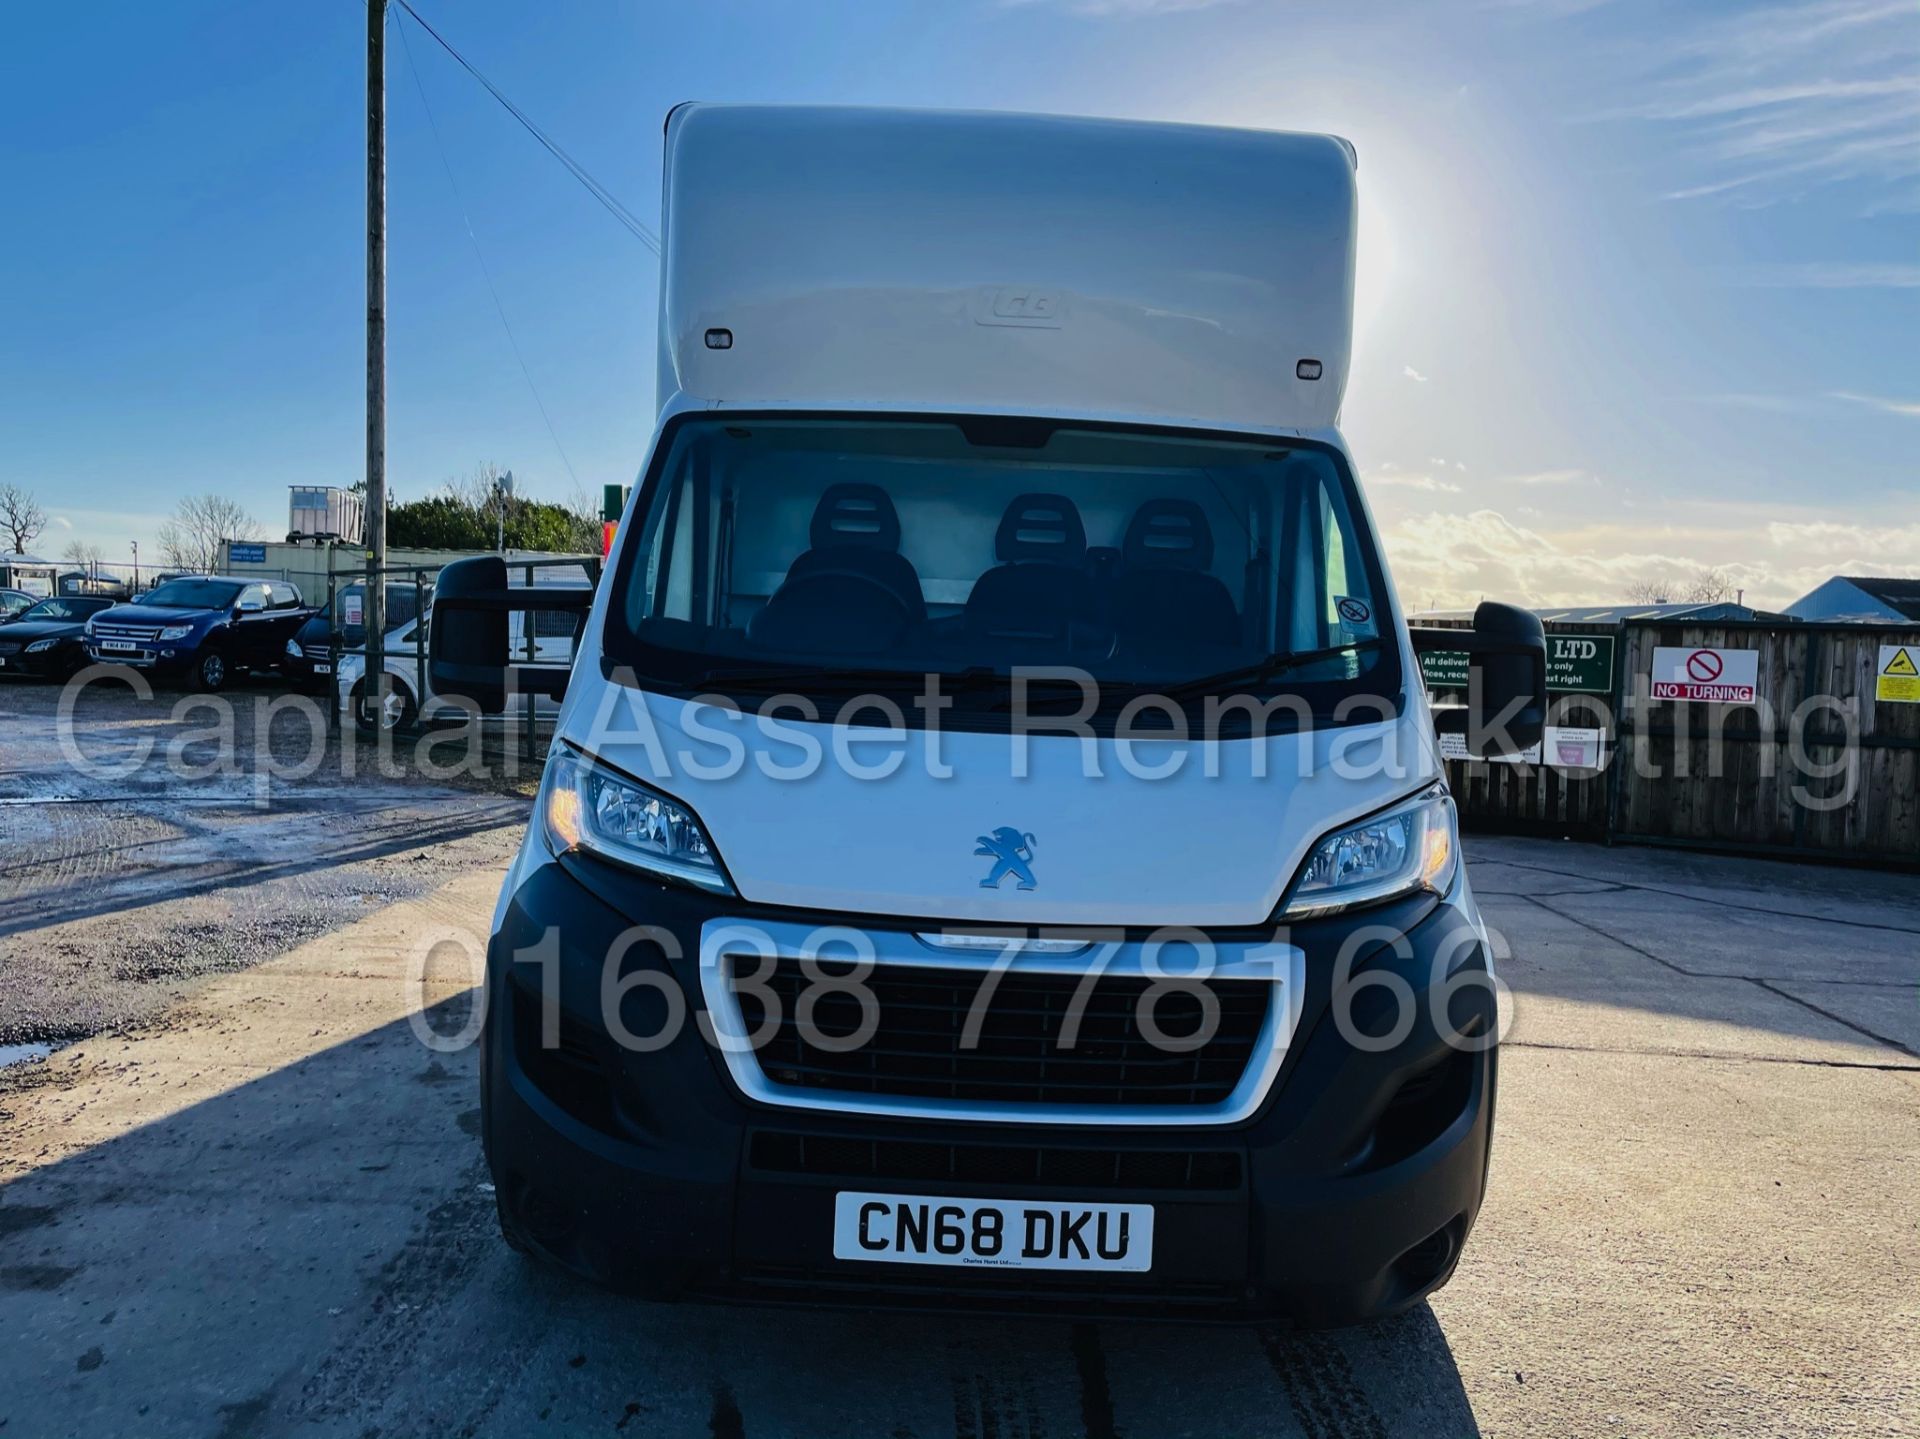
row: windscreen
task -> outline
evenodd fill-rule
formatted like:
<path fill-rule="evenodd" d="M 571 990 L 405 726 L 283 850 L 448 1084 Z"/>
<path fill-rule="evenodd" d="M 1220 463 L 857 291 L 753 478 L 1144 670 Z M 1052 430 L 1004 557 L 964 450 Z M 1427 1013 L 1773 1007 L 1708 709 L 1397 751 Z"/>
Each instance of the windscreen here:
<path fill-rule="evenodd" d="M 1322 711 L 1353 695 L 1397 696 L 1400 665 L 1380 608 L 1379 564 L 1341 459 L 1320 447 L 1130 431 L 1018 426 L 1007 422 L 792 419 L 682 422 L 654 465 L 616 574 L 607 632 L 608 660 L 647 687 L 680 692 L 834 694 L 852 681 L 883 693 L 917 694 L 930 674 L 946 680 L 943 690 L 1003 699 L 1014 672 L 1063 667 L 1091 677 L 1107 703 L 1156 692 L 1183 706 L 1211 695 L 1298 692 Z"/>
<path fill-rule="evenodd" d="M 84 618 L 110 607 L 114 601 L 98 599 L 58 597 L 40 601 L 22 613 L 20 621 L 55 621 Z"/>
<path fill-rule="evenodd" d="M 147 606 L 196 609 L 215 609 L 233 605 L 243 587 L 237 583 L 198 579 L 180 579 L 163 583 L 135 602 Z"/>

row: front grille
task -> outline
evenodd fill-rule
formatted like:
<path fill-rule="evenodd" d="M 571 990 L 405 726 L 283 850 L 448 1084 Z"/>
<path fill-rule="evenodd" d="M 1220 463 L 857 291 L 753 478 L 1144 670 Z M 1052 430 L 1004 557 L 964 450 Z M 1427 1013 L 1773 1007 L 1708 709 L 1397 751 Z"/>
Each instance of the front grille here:
<path fill-rule="evenodd" d="M 19 642 L 0 641 L 0 656 L 9 656 L 19 653 L 23 647 Z"/>
<path fill-rule="evenodd" d="M 1019 1145 L 982 1145 L 811 1135 L 778 1131 L 757 1131 L 749 1142 L 749 1162 L 755 1169 L 782 1174 L 909 1183 L 953 1183 L 1047 1187 L 1071 1191 L 1122 1190 L 1232 1191 L 1241 1186 L 1242 1155 L 1230 1150 L 1060 1148 Z"/>
<path fill-rule="evenodd" d="M 95 638 L 131 641 L 141 643 L 150 643 L 158 638 L 159 626 L 105 625 L 96 623 L 93 632 Z"/>
<path fill-rule="evenodd" d="M 728 972 L 748 1035 L 766 1034 L 755 1055 L 770 1083 L 791 1088 L 982 1103 L 1093 1106 L 1209 1106 L 1226 1100 L 1245 1074 L 1267 1013 L 1271 986 L 1265 980 L 1191 981 L 1159 990 L 1151 1014 L 1168 1048 L 1144 1033 L 1137 1014 L 1142 994 L 1156 981 L 1140 975 L 1103 976 L 1089 984 L 1083 974 L 1004 972 L 985 1003 L 973 1047 L 961 1044 L 970 1012 L 989 977 L 986 970 L 880 964 L 861 982 L 877 1006 L 878 1024 L 868 1041 L 841 1052 L 810 1042 L 799 1023 L 805 991 L 813 988 L 810 1018 L 814 1036 L 831 1044 L 860 1030 L 865 1012 L 849 981 L 815 986 L 797 960 L 779 959 L 765 978 L 758 957 L 732 960 Z M 1218 1010 L 1218 1025 L 1206 1043 L 1189 1048 L 1178 1041 L 1202 1030 L 1201 984 Z M 1070 1048 L 1061 1045 L 1063 1027 L 1077 1009 L 1079 1029 Z M 778 1024 L 768 1024 L 767 995 L 778 999 Z M 847 967 L 819 962 L 817 974 L 845 974 Z"/>

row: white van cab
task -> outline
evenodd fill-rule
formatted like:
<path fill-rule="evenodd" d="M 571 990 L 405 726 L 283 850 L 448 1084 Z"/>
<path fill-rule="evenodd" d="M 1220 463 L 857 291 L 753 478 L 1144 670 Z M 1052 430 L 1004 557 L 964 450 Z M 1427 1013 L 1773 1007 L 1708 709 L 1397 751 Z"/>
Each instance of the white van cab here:
<path fill-rule="evenodd" d="M 647 1295 L 1344 1323 L 1405 1307 L 1450 1276 L 1482 1198 L 1493 1121 L 1496 1018 L 1489 949 L 1462 863 L 1434 725 L 1460 727 L 1473 753 L 1519 752 L 1538 740 L 1546 704 L 1540 625 L 1518 610 L 1483 605 L 1474 630 L 1425 635 L 1405 624 L 1337 420 L 1351 347 L 1356 155 L 1335 137 L 1014 115 L 683 105 L 667 117 L 657 434 L 583 629 L 535 815 L 494 913 L 483 1032 L 483 1135 L 509 1243 Z M 506 653 L 506 614 L 565 597 L 506 590 L 503 565 L 482 558 L 442 571 L 431 642 L 434 688 L 496 710 L 530 682 Z M 1469 650 L 1474 703 L 1442 716 L 1428 706 L 1418 648 Z"/>

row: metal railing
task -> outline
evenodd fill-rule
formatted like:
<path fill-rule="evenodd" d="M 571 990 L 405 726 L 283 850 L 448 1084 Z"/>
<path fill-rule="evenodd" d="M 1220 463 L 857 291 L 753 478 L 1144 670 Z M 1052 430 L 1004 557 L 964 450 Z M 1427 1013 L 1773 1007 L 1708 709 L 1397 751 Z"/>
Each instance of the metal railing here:
<path fill-rule="evenodd" d="M 341 725 L 344 710 L 360 708 L 350 693 L 341 693 L 341 659 L 348 655 L 367 656 L 364 618 L 368 571 L 364 565 L 329 569 L 331 587 L 326 607 L 329 628 L 328 643 L 333 659 L 330 681 L 329 726 Z M 415 605 L 412 626 L 411 640 L 398 653 L 412 655 L 416 709 L 410 727 L 417 731 L 428 723 L 430 697 L 428 640 L 431 622 L 431 596 L 440 571 L 453 558 L 439 565 L 387 565 L 374 572 L 381 584 L 413 587 Z M 545 733 L 535 696 L 527 695 L 522 706 L 512 707 L 498 718 L 529 764 L 541 758 L 543 740 L 550 740 L 553 724 L 552 715 L 545 720 Z M 540 575 L 570 569 L 584 576 L 588 589 L 598 588 L 604 563 L 599 555 L 576 554 L 507 561 L 509 577 L 517 576 L 531 589 Z M 348 645 L 342 613 L 344 594 L 358 584 L 362 593 L 362 642 Z M 538 662 L 538 637 L 534 613 L 529 612 L 522 627 L 523 654 L 509 654 L 508 659 L 530 664 Z M 396 653 L 390 636 L 399 625 L 389 624 L 384 652 L 389 658 Z M 577 656 L 578 629 L 569 641 L 568 664 Z"/>

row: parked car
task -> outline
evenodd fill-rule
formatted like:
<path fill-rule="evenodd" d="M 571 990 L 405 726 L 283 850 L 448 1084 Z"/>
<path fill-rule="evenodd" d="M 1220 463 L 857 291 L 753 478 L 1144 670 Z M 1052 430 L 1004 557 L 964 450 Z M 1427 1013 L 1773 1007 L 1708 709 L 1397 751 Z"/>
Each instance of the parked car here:
<path fill-rule="evenodd" d="M 363 582 L 342 587 L 332 611 L 323 608 L 306 621 L 284 647 L 283 672 L 299 688 L 323 688 L 332 681 L 337 661 L 333 646 L 333 623 L 340 622 L 342 648 L 349 651 L 363 647 L 367 639 L 363 618 L 366 589 Z M 389 647 L 399 643 L 392 632 L 407 626 L 416 618 L 423 595 L 430 605 L 432 587 L 396 581 L 386 584 Z"/>
<path fill-rule="evenodd" d="M 38 601 L 17 614 L 0 635 L 0 676 L 63 679 L 89 662 L 85 642 L 85 624 L 90 617 L 112 606 L 110 599 L 83 597 L 54 597 Z"/>
<path fill-rule="evenodd" d="M 10 588 L 0 588 L 0 624 L 6 623 L 17 617 L 23 611 L 37 602 L 41 598 L 26 591 Z"/>
<path fill-rule="evenodd" d="M 440 697 L 428 683 L 424 693 L 415 651 L 425 652 L 432 611 L 430 605 L 425 618 L 388 629 L 384 664 L 392 684 L 378 725 L 369 707 L 362 704 L 366 666 L 365 651 L 343 653 L 338 660 L 336 683 L 344 714 L 364 732 L 407 727 L 418 721 L 465 720 L 473 711 L 463 704 Z M 577 617 L 562 610 L 531 611 L 533 634 L 530 649 L 527 636 L 528 612 L 515 611 L 506 616 L 508 651 L 518 663 L 557 668 L 569 667 L 574 657 Z M 545 716 L 557 713 L 557 701 L 538 697 L 535 714 Z M 525 704 L 525 695 L 515 698 L 510 710 L 518 713 Z M 564 580 L 551 582 L 568 589 L 575 586 Z M 577 586 L 588 588 L 582 576 Z M 416 636 L 416 622 L 422 631 Z"/>
<path fill-rule="evenodd" d="M 279 670 L 285 660 L 285 643 L 316 611 L 303 605 L 298 588 L 285 581 L 223 576 L 192 576 L 172 579 L 143 594 L 137 602 L 111 606 L 87 623 L 87 653 L 95 661 L 124 664 L 209 691 L 220 690 L 239 672 Z"/>

